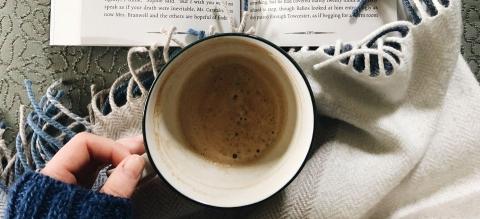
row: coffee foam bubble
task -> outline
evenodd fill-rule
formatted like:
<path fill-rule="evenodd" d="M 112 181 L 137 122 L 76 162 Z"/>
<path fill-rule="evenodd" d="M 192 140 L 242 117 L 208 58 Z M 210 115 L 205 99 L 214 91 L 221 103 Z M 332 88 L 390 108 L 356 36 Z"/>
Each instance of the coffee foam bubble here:
<path fill-rule="evenodd" d="M 262 66 L 245 60 L 241 57 L 225 57 L 223 61 L 212 63 L 207 63 L 195 70 L 195 74 L 188 81 L 181 95 L 179 120 L 186 139 L 192 149 L 209 159 L 216 162 L 231 164 L 239 164 L 254 161 L 268 152 L 269 148 L 274 146 L 281 133 L 284 117 L 284 109 L 283 96 L 273 72 Z"/>

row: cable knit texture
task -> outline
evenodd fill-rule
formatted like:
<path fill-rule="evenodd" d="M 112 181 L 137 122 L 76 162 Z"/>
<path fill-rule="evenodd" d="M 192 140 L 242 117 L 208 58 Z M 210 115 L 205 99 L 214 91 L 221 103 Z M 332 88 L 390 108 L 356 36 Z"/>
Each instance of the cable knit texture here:
<path fill-rule="evenodd" d="M 18 180 L 9 193 L 8 207 L 4 218 L 90 218 L 131 218 L 131 205 L 128 199 L 119 198 L 81 188 L 81 187 L 64 183 L 38 173 L 30 171 L 26 173 Z"/>

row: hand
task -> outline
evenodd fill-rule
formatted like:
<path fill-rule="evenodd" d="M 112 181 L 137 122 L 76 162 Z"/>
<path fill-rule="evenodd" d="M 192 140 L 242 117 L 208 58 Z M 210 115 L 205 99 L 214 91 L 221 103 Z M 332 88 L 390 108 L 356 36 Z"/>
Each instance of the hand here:
<path fill-rule="evenodd" d="M 79 133 L 64 146 L 55 155 L 40 172 L 57 180 L 70 184 L 77 184 L 86 187 L 92 186 L 99 170 L 109 164 L 116 166 L 115 171 L 111 174 L 102 188 L 101 192 L 111 195 L 124 198 L 128 198 L 132 195 L 139 180 L 142 171 L 145 165 L 145 162 L 142 157 L 138 155 L 144 153 L 143 139 L 139 136 L 130 138 L 121 139 L 117 141 L 87 133 Z"/>

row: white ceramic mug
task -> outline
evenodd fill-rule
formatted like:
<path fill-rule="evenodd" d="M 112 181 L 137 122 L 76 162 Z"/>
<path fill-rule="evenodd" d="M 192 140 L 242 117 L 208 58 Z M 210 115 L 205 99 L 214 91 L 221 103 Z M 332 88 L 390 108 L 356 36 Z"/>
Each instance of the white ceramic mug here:
<path fill-rule="evenodd" d="M 160 76 L 153 82 L 145 107 L 143 129 L 146 151 L 153 170 L 179 193 L 194 201 L 210 206 L 228 208 L 250 205 L 266 199 L 283 189 L 295 178 L 305 163 L 312 141 L 315 123 L 315 106 L 312 92 L 302 71 L 289 55 L 281 49 L 265 39 L 243 34 L 220 34 L 200 40 L 188 46 L 175 56 L 163 68 Z M 225 55 L 231 55 L 247 57 L 252 61 L 258 62 L 276 72 L 275 76 L 281 83 L 281 92 L 284 92 L 286 100 L 286 115 L 283 132 L 276 144 L 272 146 L 270 151 L 254 162 L 247 165 L 226 165 L 213 162 L 192 150 L 187 144 L 177 119 L 179 115 L 178 104 L 183 86 L 199 65 Z"/>

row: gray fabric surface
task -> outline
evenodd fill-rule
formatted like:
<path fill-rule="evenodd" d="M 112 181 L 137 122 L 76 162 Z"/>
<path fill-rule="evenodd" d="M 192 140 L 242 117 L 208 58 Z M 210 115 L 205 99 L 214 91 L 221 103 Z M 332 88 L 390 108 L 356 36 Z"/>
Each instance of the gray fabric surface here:
<path fill-rule="evenodd" d="M 476 73 L 477 80 L 480 80 L 480 0 L 463 0 L 463 7 L 462 11 L 464 23 L 464 31 L 462 51 L 467 62 L 475 75 Z"/>

